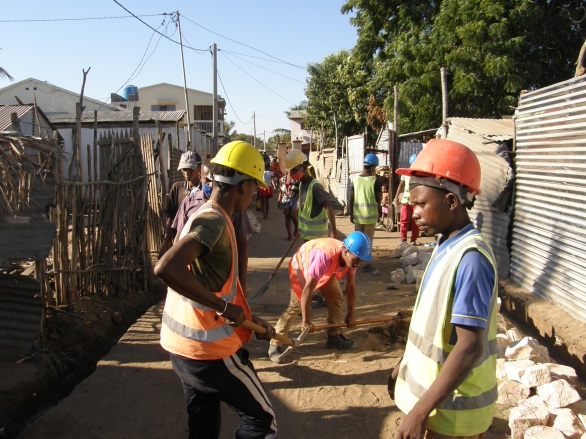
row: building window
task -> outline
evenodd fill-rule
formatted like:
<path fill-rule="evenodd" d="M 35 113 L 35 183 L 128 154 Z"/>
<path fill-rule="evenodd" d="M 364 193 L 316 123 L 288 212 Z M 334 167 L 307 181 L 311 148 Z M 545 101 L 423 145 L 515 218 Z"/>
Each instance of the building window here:
<path fill-rule="evenodd" d="M 213 120 L 213 107 L 211 106 L 203 106 L 195 105 L 194 108 L 194 120 Z"/>
<path fill-rule="evenodd" d="M 176 109 L 176 105 L 151 105 L 151 111 L 175 111 Z"/>

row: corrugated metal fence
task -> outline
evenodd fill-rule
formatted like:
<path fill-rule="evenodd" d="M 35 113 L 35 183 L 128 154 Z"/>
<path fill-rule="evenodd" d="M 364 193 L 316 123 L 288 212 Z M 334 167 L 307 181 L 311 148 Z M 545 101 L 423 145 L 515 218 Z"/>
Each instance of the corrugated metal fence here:
<path fill-rule="evenodd" d="M 525 94 L 521 97 L 516 116 L 516 147 L 517 187 L 511 263 L 511 279 L 530 291 L 566 309 L 572 315 L 586 323 L 586 228 L 586 75 Z"/>

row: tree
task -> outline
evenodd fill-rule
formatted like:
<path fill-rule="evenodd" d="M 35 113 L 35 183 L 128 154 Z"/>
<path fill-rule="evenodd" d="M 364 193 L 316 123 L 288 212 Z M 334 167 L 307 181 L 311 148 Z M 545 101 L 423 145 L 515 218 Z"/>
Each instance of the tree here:
<path fill-rule="evenodd" d="M 362 62 L 350 52 L 344 50 L 325 57 L 321 63 L 309 64 L 308 69 L 309 76 L 305 92 L 308 99 L 307 112 L 304 122 L 305 126 L 312 129 L 321 144 L 335 144 L 338 139 L 344 136 L 354 135 L 365 131 L 370 82 L 372 72 L 371 65 Z"/>
<path fill-rule="evenodd" d="M 306 110 L 308 105 L 308 101 L 304 100 L 299 103 L 299 104 L 291 106 L 288 110 L 284 111 L 285 114 L 289 119 L 293 111 L 302 110 Z"/>
<path fill-rule="evenodd" d="M 363 59 L 373 59 L 375 63 L 375 79 L 386 95 L 385 108 L 390 111 L 394 106 L 392 88 L 397 83 L 399 90 L 399 132 L 415 131 L 437 127 L 441 122 L 441 92 L 440 69 L 444 65 L 448 71 L 449 87 L 449 115 L 465 117 L 499 117 L 513 113 L 521 90 L 538 88 L 573 77 L 573 64 L 586 35 L 583 0 L 447 0 L 423 3 L 397 0 L 348 0 L 342 8 L 343 13 L 356 12 L 350 20 L 358 28 L 358 41 L 354 51 Z"/>
<path fill-rule="evenodd" d="M 235 121 L 224 121 L 224 142 L 225 144 L 230 142 L 234 139 L 232 137 L 236 132 L 234 129 L 235 125 Z"/>
<path fill-rule="evenodd" d="M 0 78 L 5 78 L 11 80 L 11 81 L 15 79 L 4 69 L 0 67 Z"/>

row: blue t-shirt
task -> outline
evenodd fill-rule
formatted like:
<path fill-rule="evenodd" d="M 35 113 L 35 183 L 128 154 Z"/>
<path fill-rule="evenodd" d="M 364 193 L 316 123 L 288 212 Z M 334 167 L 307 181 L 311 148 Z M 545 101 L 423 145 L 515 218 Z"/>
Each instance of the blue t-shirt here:
<path fill-rule="evenodd" d="M 465 253 L 457 269 L 454 287 L 454 299 L 450 324 L 477 327 L 487 329 L 488 321 L 495 277 L 494 269 L 490 262 L 483 254 L 476 250 L 472 250 Z M 440 242 L 435 254 L 427 270 L 428 274 L 432 272 L 438 260 L 446 256 L 450 247 L 463 235 L 471 231 L 475 227 L 471 224 L 460 230 L 457 234 L 450 238 Z M 428 280 L 424 278 L 422 284 L 422 289 Z"/>

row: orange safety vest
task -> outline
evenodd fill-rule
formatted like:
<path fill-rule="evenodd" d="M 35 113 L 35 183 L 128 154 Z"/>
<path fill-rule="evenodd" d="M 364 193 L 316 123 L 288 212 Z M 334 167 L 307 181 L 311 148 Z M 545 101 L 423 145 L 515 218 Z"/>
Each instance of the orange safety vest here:
<path fill-rule="evenodd" d="M 289 263 L 289 275 L 291 284 L 294 292 L 298 300 L 301 300 L 302 292 L 306 282 L 306 271 L 308 271 L 310 263 L 309 258 L 310 251 L 314 249 L 321 249 L 329 256 L 333 262 L 326 273 L 320 278 L 314 291 L 319 289 L 335 275 L 338 280 L 342 278 L 349 268 L 345 266 L 342 271 L 339 262 L 339 257 L 343 244 L 341 241 L 331 238 L 318 238 L 307 242 L 303 244 L 291 259 Z"/>
<path fill-rule="evenodd" d="M 250 341 L 252 332 L 241 327 L 235 328 L 229 325 L 223 317 L 217 315 L 215 310 L 191 300 L 181 295 L 169 287 L 162 319 L 161 340 L 162 347 L 171 353 L 198 360 L 210 360 L 228 357 L 238 350 L 243 342 Z M 191 230 L 191 226 L 196 217 L 204 213 L 214 213 L 224 219 L 228 233 L 232 259 L 231 269 L 227 280 L 220 291 L 213 293 L 220 297 L 243 308 L 247 319 L 251 320 L 251 312 L 238 279 L 238 259 L 235 232 L 232 223 L 224 210 L 214 201 L 210 200 L 203 206 L 190 216 L 181 233 L 181 239 Z"/>

